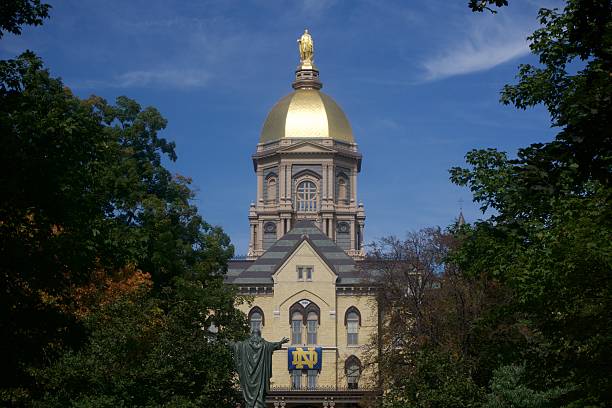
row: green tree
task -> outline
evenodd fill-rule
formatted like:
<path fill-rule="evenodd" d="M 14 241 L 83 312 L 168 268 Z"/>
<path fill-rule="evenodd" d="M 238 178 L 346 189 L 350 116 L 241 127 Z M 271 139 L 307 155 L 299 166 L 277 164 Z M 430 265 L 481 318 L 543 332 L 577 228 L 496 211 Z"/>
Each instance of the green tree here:
<path fill-rule="evenodd" d="M 489 6 L 501 7 L 509 5 L 507 0 L 469 0 L 468 4 L 472 11 L 483 12 L 485 9 L 493 13 L 498 12 Z"/>
<path fill-rule="evenodd" d="M 509 366 L 503 366 L 495 370 L 493 378 L 491 382 L 491 392 L 487 396 L 487 400 L 482 408 L 503 408 L 507 407 L 526 408 L 536 408 L 553 407 L 552 401 L 566 393 L 567 389 L 556 388 L 543 391 L 536 391 L 531 389 L 525 384 L 527 379 L 525 377 L 526 371 L 524 366 L 511 365 Z"/>
<path fill-rule="evenodd" d="M 233 388 L 234 378 L 233 364 L 229 348 L 208 330 L 212 323 L 224 328 L 224 336 L 233 329 L 240 334 L 241 326 L 232 327 L 239 319 L 231 313 L 239 314 L 230 304 L 224 313 L 210 296 L 215 293 L 221 298 L 226 289 L 220 281 L 182 280 L 165 292 L 163 298 L 152 296 L 150 285 L 145 279 L 84 317 L 85 326 L 91 334 L 83 347 L 66 353 L 50 367 L 37 372 L 36 377 L 45 392 L 35 405 L 45 407 L 128 407 L 132 406 L 151 407 L 235 407 L 240 397 Z M 215 313 L 202 313 L 212 307 L 216 307 Z"/>
<path fill-rule="evenodd" d="M 396 379 L 393 385 L 384 396 L 382 405 L 386 408 L 465 408 L 479 406 L 484 397 L 484 390 L 475 383 L 472 378 L 472 367 L 470 362 L 457 357 L 438 349 L 423 348 L 411 354 L 409 373 L 404 370 L 396 373 Z"/>
<path fill-rule="evenodd" d="M 364 273 L 369 279 L 369 283 L 378 286 L 377 303 L 382 319 L 378 335 L 372 342 L 366 364 L 376 363 L 385 393 L 383 399 L 383 406 L 397 408 L 435 407 L 472 407 L 484 400 L 485 385 L 477 382 L 476 363 L 473 352 L 477 345 L 473 328 L 475 321 L 479 319 L 490 294 L 495 292 L 488 287 L 486 279 L 477 279 L 465 276 L 453 265 L 446 262 L 449 251 L 458 244 L 451 233 L 443 231 L 438 228 L 429 228 L 407 234 L 405 239 L 390 237 L 384 238 L 372 244 L 367 257 L 361 264 Z"/>
<path fill-rule="evenodd" d="M 532 52 L 539 57 L 540 65 L 520 65 L 517 84 L 504 87 L 500 101 L 522 109 L 541 104 L 549 110 L 552 125 L 560 129 L 554 140 L 547 143 L 537 143 L 519 150 L 516 159 L 494 149 L 470 151 L 466 157 L 469 168 L 451 168 L 451 181 L 469 187 L 483 210 L 493 209 L 493 216 L 463 230 L 462 247 L 455 253 L 455 260 L 464 271 L 474 276 L 483 272 L 513 293 L 509 303 L 490 309 L 490 324 L 499 326 L 511 324 L 520 327 L 524 343 L 517 361 L 524 361 L 530 388 L 536 392 L 559 387 L 567 389 L 567 394 L 557 396 L 556 405 L 581 406 L 603 406 L 612 404 L 612 381 L 607 373 L 612 365 L 612 279 L 612 212 L 611 207 L 612 127 L 612 2 L 568 0 L 563 11 L 540 9 L 539 20 L 542 26 L 529 37 Z"/>
<path fill-rule="evenodd" d="M 42 25 L 43 20 L 49 17 L 49 10 L 51 6 L 38 0 L 0 0 L 0 39 L 7 32 L 18 35 L 21 34 L 21 25 Z"/>
<path fill-rule="evenodd" d="M 192 305 L 183 310 L 185 321 L 202 322 L 201 314 L 213 313 L 222 318 L 230 336 L 239 334 L 232 328 L 241 327 L 243 320 L 233 309 L 234 295 L 221 287 L 222 275 L 233 248 L 223 231 L 206 223 L 191 203 L 193 195 L 187 178 L 172 175 L 163 165 L 163 160 L 176 160 L 174 145 L 158 135 L 167 123 L 155 108 L 140 108 L 135 101 L 121 96 L 113 106 L 97 96 L 82 100 L 76 97 L 57 79 L 52 78 L 37 57 L 28 52 L 14 60 L 0 61 L 0 132 L 3 148 L 0 152 L 0 187 L 3 199 L 0 203 L 0 292 L 0 339 L 3 369 L 0 396 L 5 401 L 27 400 L 37 388 L 31 372 L 48 366 L 68 349 L 77 350 L 85 344 L 92 344 L 87 335 L 104 329 L 104 324 L 83 324 L 76 306 L 76 294 L 80 288 L 91 284 L 99 273 L 112 277 L 130 265 L 151 275 L 153 286 L 147 296 L 160 302 L 164 314 L 174 316 L 178 310 L 171 302 Z M 227 364 L 207 367 L 211 375 L 227 376 Z"/>

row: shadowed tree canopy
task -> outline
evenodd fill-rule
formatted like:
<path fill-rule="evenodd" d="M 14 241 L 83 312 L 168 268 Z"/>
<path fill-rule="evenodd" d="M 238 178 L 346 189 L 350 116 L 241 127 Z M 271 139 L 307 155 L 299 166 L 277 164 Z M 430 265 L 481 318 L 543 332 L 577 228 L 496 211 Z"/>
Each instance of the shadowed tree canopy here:
<path fill-rule="evenodd" d="M 57 79 L 52 78 L 35 55 L 27 52 L 14 60 L 0 61 L 0 133 L 3 147 L 0 151 L 0 187 L 3 199 L 0 203 L 0 297 L 2 388 L 0 392 L 3 401 L 17 402 L 43 391 L 37 388 L 32 374 L 52 364 L 69 349 L 76 353 L 68 365 L 64 357 L 55 369 L 63 378 L 72 379 L 69 368 L 78 363 L 83 372 L 99 373 L 108 383 L 104 390 L 116 398 L 126 398 L 119 387 L 126 379 L 120 370 L 108 379 L 105 374 L 113 371 L 86 370 L 84 364 L 96 355 L 97 346 L 104 345 L 117 361 L 132 362 L 142 376 L 146 376 L 147 359 L 155 360 L 155 350 L 128 358 L 125 347 L 140 343 L 136 340 L 122 344 L 126 337 L 112 335 L 114 330 L 142 331 L 144 343 L 149 325 L 157 327 L 160 341 L 179 345 L 200 338 L 181 356 L 166 356 L 168 375 L 186 376 L 193 388 L 183 389 L 186 397 L 206 379 L 219 387 L 209 393 L 228 393 L 231 387 L 231 360 L 229 355 L 211 351 L 199 334 L 215 320 L 229 337 L 240 334 L 245 320 L 234 308 L 234 294 L 222 286 L 222 274 L 234 250 L 223 231 L 206 223 L 193 205 L 189 179 L 169 173 L 163 162 L 176 159 L 174 144 L 158 135 L 167 122 L 154 107 L 143 108 L 130 98 L 119 97 L 114 105 L 94 96 L 84 100 L 78 98 Z M 126 267 L 147 274 L 151 284 L 145 294 L 133 300 L 144 307 L 139 313 L 126 315 L 111 305 L 98 313 L 81 313 L 79 303 L 81 289 L 93 285 L 103 290 L 111 282 L 122 282 L 131 277 L 122 272 Z M 219 356 L 218 364 L 206 367 L 179 364 L 173 358 L 192 358 L 193 353 L 209 353 Z M 70 391 L 71 384 L 50 380 L 45 372 L 42 383 Z M 219 378 L 218 382 L 193 374 L 204 369 Z M 111 361 L 110 356 L 98 356 L 97 361 Z M 163 330 L 175 330 L 171 336 Z M 69 399 L 57 402 L 67 404 Z"/>
<path fill-rule="evenodd" d="M 451 175 L 452 182 L 469 187 L 483 210 L 494 209 L 494 215 L 464 229 L 461 246 L 453 258 L 472 277 L 484 272 L 514 294 L 506 305 L 491 309 L 491 327 L 511 324 L 521 328 L 521 340 L 514 347 L 521 352 L 510 369 L 496 370 L 501 379 L 513 375 L 515 380 L 493 383 L 512 385 L 513 389 L 530 388 L 536 393 L 554 389 L 563 390 L 554 396 L 557 405 L 580 406 L 609 406 L 612 402 L 612 383 L 608 372 L 612 362 L 609 351 L 612 347 L 612 205 L 612 39 L 612 3 L 608 0 L 568 0 L 563 10 L 541 8 L 538 16 L 541 27 L 529 37 L 533 54 L 539 57 L 539 64 L 524 64 L 519 67 L 517 84 L 504 86 L 501 102 L 523 109 L 541 104 L 548 109 L 552 126 L 560 129 L 552 142 L 534 144 L 519 150 L 515 158 L 495 149 L 473 150 L 466 155 L 469 168 L 452 168 Z"/>
<path fill-rule="evenodd" d="M 493 13 L 498 12 L 494 9 L 490 6 L 499 7 L 508 6 L 508 0 L 469 0 L 468 4 L 471 10 L 477 12 L 482 12 L 487 10 Z"/>
<path fill-rule="evenodd" d="M 0 0 L 0 38 L 2 38 L 5 32 L 16 34 L 21 34 L 21 25 L 42 25 L 44 19 L 49 17 L 49 10 L 51 6 L 38 0 Z"/>

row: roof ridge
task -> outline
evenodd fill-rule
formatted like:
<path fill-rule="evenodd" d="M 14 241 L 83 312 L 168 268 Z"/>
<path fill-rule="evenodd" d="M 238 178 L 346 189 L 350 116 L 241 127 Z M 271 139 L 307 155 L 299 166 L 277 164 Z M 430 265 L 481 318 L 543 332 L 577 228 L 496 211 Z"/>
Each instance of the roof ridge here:
<path fill-rule="evenodd" d="M 354 260 L 330 238 L 311 220 L 298 220 L 289 231 L 276 241 L 241 274 L 244 278 L 255 277 L 263 278 L 267 277 L 270 279 L 302 243 L 306 240 L 317 254 L 330 268 L 339 277 L 345 274 L 344 267 L 349 267 L 352 271 L 355 266 Z M 326 244 L 318 243 L 314 241 L 322 241 Z M 290 242 L 293 245 L 285 245 Z"/>

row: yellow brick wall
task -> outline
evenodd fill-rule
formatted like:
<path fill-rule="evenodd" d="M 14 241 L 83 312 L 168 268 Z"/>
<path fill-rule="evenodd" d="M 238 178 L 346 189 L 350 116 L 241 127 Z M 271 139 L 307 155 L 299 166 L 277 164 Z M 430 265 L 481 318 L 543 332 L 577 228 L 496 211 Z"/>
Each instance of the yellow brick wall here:
<path fill-rule="evenodd" d="M 344 362 L 350 355 L 354 355 L 364 362 L 364 344 L 368 343 L 377 330 L 377 313 L 374 297 L 369 295 L 356 296 L 336 294 L 336 275 L 322 260 L 305 240 L 285 262 L 273 277 L 274 283 L 274 291 L 272 295 L 256 295 L 251 305 L 245 304 L 238 306 L 246 315 L 252 307 L 259 306 L 264 313 L 265 324 L 262 328 L 262 336 L 269 341 L 278 341 L 285 336 L 291 338 L 291 327 L 289 321 L 289 308 L 296 302 L 306 299 L 317 304 L 320 309 L 320 324 L 317 335 L 318 346 L 323 348 L 323 357 L 322 368 L 317 381 L 318 386 L 333 386 L 346 387 L 346 379 L 344 371 Z M 273 375 L 270 385 L 289 387 L 291 382 L 288 367 L 287 344 L 283 350 L 276 351 L 273 356 Z M 352 306 L 358 307 L 362 320 L 359 334 L 359 346 L 347 346 L 347 330 L 344 324 L 344 317 L 347 309 Z M 297 266 L 313 266 L 313 281 L 298 281 Z M 362 374 L 360 385 L 375 381 L 375 369 L 368 369 Z M 302 341 L 306 341 L 306 333 L 304 329 Z"/>

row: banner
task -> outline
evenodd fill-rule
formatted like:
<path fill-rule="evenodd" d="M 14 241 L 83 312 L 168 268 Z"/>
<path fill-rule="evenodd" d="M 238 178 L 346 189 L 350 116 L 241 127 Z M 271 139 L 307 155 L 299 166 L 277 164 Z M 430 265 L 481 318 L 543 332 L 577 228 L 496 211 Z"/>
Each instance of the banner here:
<path fill-rule="evenodd" d="M 322 347 L 288 347 L 288 368 L 290 371 L 295 370 L 321 370 L 322 364 Z"/>

